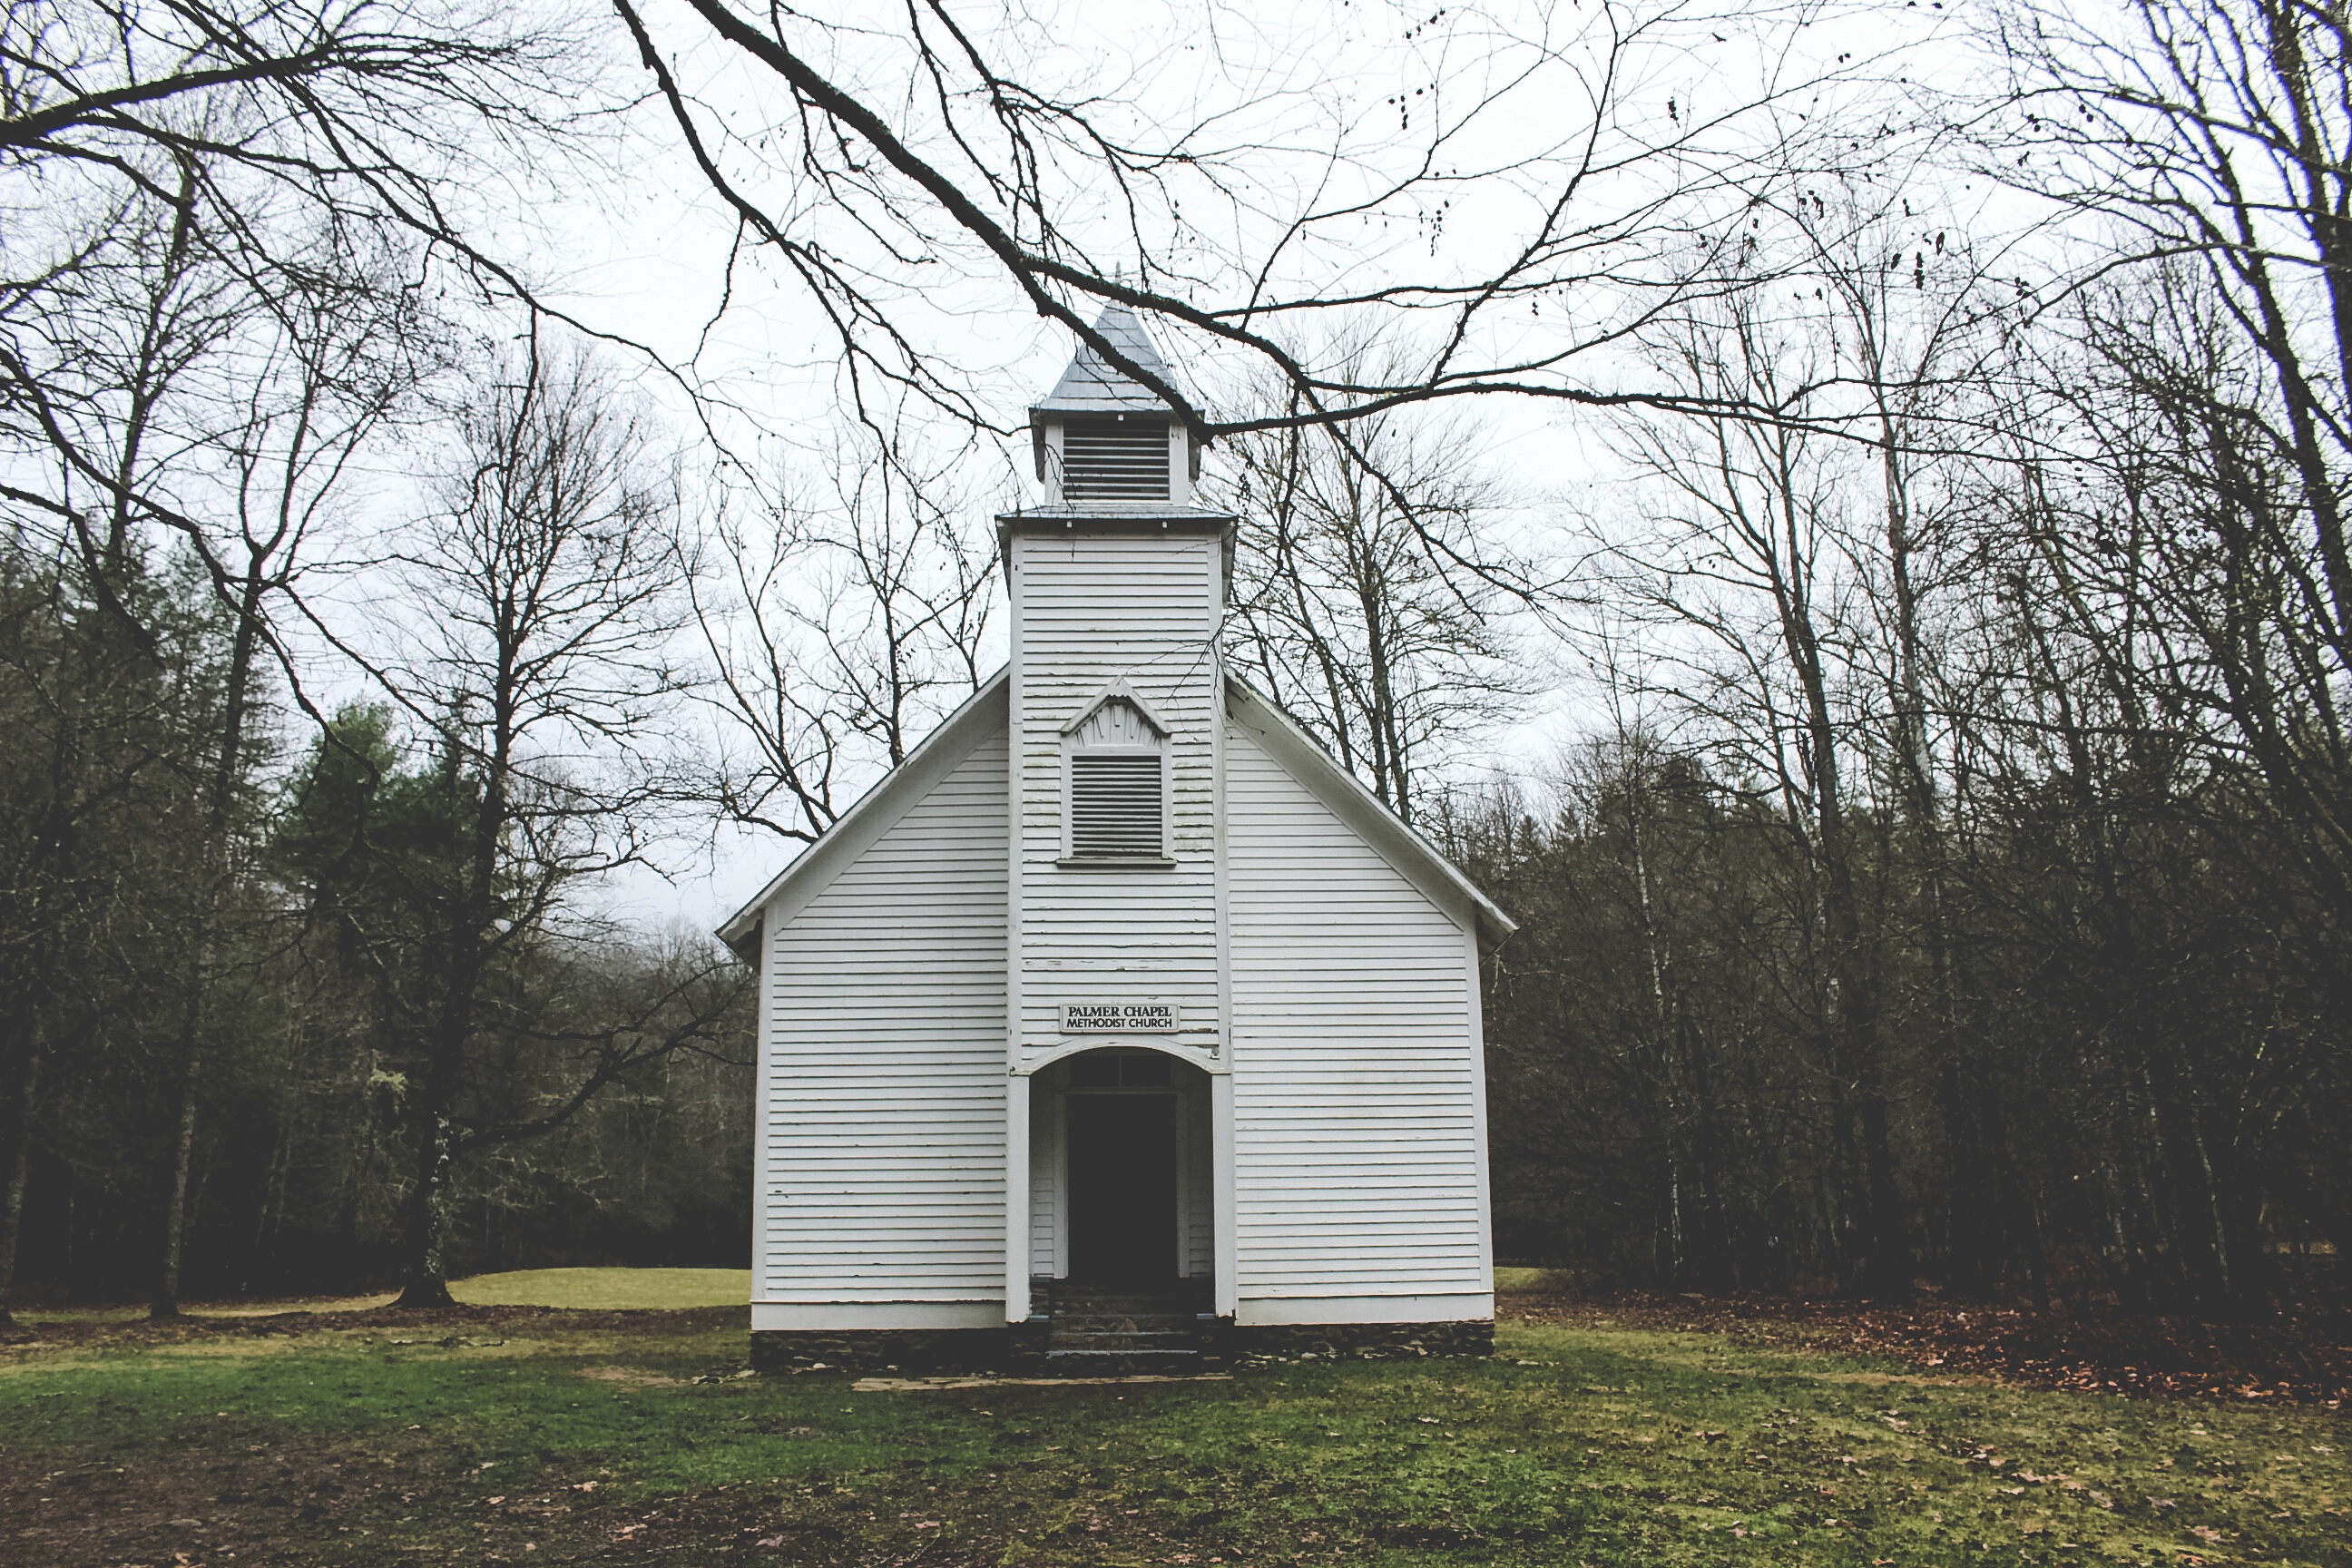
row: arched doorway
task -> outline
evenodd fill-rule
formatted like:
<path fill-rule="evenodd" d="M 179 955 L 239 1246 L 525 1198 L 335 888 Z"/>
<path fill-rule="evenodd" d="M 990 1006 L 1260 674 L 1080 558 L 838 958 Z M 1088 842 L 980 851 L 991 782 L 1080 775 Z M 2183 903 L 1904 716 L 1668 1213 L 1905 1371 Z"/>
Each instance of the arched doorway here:
<path fill-rule="evenodd" d="M 1072 1285 L 1129 1292 L 1163 1293 L 1188 1282 L 1206 1287 L 1213 1267 L 1210 1252 L 1209 1099 L 1206 1075 L 1192 1065 L 1150 1048 L 1106 1047 L 1066 1058 L 1037 1076 L 1032 1128 L 1041 1135 L 1033 1164 L 1033 1194 L 1038 1203 L 1033 1253 L 1040 1274 Z"/>

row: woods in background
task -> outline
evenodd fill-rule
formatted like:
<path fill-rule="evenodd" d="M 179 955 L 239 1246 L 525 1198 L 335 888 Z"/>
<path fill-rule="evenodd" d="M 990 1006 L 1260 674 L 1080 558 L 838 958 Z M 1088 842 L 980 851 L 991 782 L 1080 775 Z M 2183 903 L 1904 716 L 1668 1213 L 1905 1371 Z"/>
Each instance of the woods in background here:
<path fill-rule="evenodd" d="M 2347 38 L 2340 19 L 2290 6 L 2149 5 L 2121 37 L 2053 12 L 2019 11 L 2005 38 L 2011 104 L 2032 144 L 2005 177 L 2101 216 L 2095 279 L 2053 300 L 2034 299 L 1917 191 L 1885 177 L 1804 180 L 1706 258 L 1715 297 L 1642 334 L 1655 370 L 1693 392 L 1743 395 L 1780 419 L 1635 418 L 1619 427 L 1643 512 L 1589 531 L 1585 635 L 1612 725 L 1573 751 L 1541 813 L 1504 794 L 1466 805 L 1447 824 L 1460 850 L 1528 928 L 1495 960 L 1492 1000 L 1498 1205 L 1504 1246 L 1680 1289 L 1825 1287 L 1897 1294 L 1921 1277 L 1969 1293 L 2116 1295 L 2135 1306 L 2229 1315 L 2290 1294 L 2345 1241 L 2352 1195 L 2347 801 L 2347 382 L 2352 327 L 2342 242 Z"/>
<path fill-rule="evenodd" d="M 259 693 L 301 700 L 304 689 L 255 668 L 260 605 L 212 594 L 187 551 L 166 541 L 110 552 L 8 550 L 0 684 L 9 704 L 0 835 L 8 868 L 5 947 L 13 1121 L 0 1237 L 0 1278 L 175 1308 L 182 1290 L 327 1289 L 397 1278 L 420 1302 L 445 1300 L 455 1219 L 466 1265 L 612 1254 L 667 1260 L 740 1256 L 746 1246 L 751 1144 L 742 973 L 707 939 L 631 931 L 602 916 L 600 878 L 643 854 L 659 782 L 637 740 L 666 708 L 681 562 L 620 405 L 583 367 L 525 355 L 501 365 L 451 432 L 461 458 L 439 511 L 404 523 L 379 597 L 379 700 L 327 713 L 308 743 Z"/>
<path fill-rule="evenodd" d="M 1330 156 L 1296 215 L 1234 170 L 1319 140 L 1281 119 L 1318 95 L 1263 99 L 1268 144 L 1214 151 L 1087 96 L 1008 90 L 1028 33 L 970 35 L 927 9 L 897 32 L 709 6 L 667 18 L 774 88 L 803 184 L 777 196 L 767 140 L 718 123 L 636 11 L 81 0 L 0 21 L 0 1294 L 145 1300 L 399 1283 L 429 1306 L 455 1270 L 569 1261 L 740 1263 L 750 1250 L 750 976 L 703 933 L 639 931 L 608 911 L 612 880 L 740 832 L 770 859 L 814 840 L 992 669 L 998 588 L 985 520 L 1028 454 L 926 334 L 950 263 L 1084 334 L 1107 300 L 1239 364 L 1198 426 L 1213 440 L 1203 489 L 1242 518 L 1226 657 L 1523 922 L 1490 960 L 1486 1037 L 1500 1252 L 1651 1287 L 2077 1296 L 2221 1316 L 2259 1310 L 2352 1238 L 2352 542 L 2345 535 L 2352 453 L 2352 36 L 2337 13 L 2260 0 L 2156 0 L 2094 16 L 2016 0 L 1964 24 L 1974 61 L 1943 93 L 1833 68 L 1713 103 L 1612 96 L 1724 73 L 1714 22 L 1608 5 L 1571 48 L 1480 32 L 1503 70 L 1443 107 L 1427 40 L 1465 22 L 1405 17 L 1395 57 L 1431 81 Z M 740 395 L 660 362 L 666 422 L 617 335 L 592 353 L 503 244 L 508 214 L 635 171 L 592 165 L 589 107 L 654 115 L 735 225 L 726 297 L 776 260 L 841 366 L 830 418 L 793 422 L 801 457 L 776 458 Z M 1507 395 L 1552 409 L 1562 453 L 1501 484 L 1475 420 Z M 1483 752 L 1538 707 L 1572 721 L 1556 764 L 1511 778 Z M 1373 254 L 1372 215 L 1415 236 L 1362 288 L 1279 273 L 1320 254 Z M 1450 159 L 1526 109 L 1500 81 L 1543 93 L 1541 144 L 1465 174 Z M 1558 69 L 1590 89 L 1591 136 L 1556 136 Z M 1181 216 L 1231 201 L 1232 240 Z M 1089 251 L 1099 210 L 1129 228 Z"/>

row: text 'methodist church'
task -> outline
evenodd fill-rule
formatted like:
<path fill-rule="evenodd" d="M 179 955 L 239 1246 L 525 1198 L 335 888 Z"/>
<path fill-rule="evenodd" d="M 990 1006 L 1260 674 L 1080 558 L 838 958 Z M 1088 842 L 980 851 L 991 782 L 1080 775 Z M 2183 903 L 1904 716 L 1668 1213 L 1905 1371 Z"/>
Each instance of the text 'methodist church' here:
<path fill-rule="evenodd" d="M 1477 1351 L 1490 1341 L 1493 1297 L 1479 980 L 1479 949 L 1512 930 L 1507 918 L 1270 702 L 1225 673 L 1219 650 L 1235 520 L 1193 502 L 1199 446 L 1165 404 L 1085 348 L 1034 416 L 1043 500 L 998 519 L 1011 606 L 1011 662 L 720 931 L 761 972 L 752 1338 L 756 1362 L 1181 1363 L 1224 1348 Z M 1136 318 L 1114 306 L 1097 330 L 1156 374 L 1161 361 Z"/>

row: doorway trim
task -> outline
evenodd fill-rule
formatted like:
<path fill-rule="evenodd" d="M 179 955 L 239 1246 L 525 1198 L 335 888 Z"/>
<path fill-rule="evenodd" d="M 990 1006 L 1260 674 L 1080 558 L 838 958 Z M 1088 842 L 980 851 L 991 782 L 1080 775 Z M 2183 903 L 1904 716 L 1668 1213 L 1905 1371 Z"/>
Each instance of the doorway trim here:
<path fill-rule="evenodd" d="M 1016 1322 L 1031 1318 L 1035 1290 L 1051 1279 L 1067 1277 L 1069 1240 L 1066 1099 L 1070 1093 L 1153 1092 L 1177 1094 L 1179 1201 L 1177 1236 L 1179 1276 L 1205 1288 L 1215 1313 L 1229 1318 L 1236 1311 L 1239 1290 L 1238 1210 L 1235 1166 L 1235 1098 L 1229 1063 L 1204 1061 L 1192 1050 L 1165 1041 L 1068 1041 L 1050 1060 L 1007 1074 L 1005 1250 L 1007 1321 Z M 1106 1085 L 1075 1088 L 1052 1070 L 1076 1055 L 1106 1049 L 1125 1054 L 1156 1056 L 1193 1068 L 1198 1077 L 1181 1073 L 1173 1086 Z M 1203 1231 L 1204 1252 L 1194 1257 L 1195 1233 Z M 1051 1187 L 1049 1213 L 1037 1212 Z"/>

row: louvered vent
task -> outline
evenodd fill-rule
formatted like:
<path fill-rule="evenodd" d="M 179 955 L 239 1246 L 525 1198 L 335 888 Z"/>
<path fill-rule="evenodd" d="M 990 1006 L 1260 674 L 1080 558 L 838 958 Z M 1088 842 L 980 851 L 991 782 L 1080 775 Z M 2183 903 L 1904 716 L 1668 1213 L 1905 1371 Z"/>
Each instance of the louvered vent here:
<path fill-rule="evenodd" d="M 1156 858 L 1163 856 L 1161 758 L 1158 756 L 1092 756 L 1078 754 L 1071 758 L 1071 853 L 1077 858 Z"/>
<path fill-rule="evenodd" d="M 1072 418 L 1064 428 L 1063 494 L 1066 500 L 1166 500 L 1170 495 L 1169 430 L 1164 419 Z"/>

